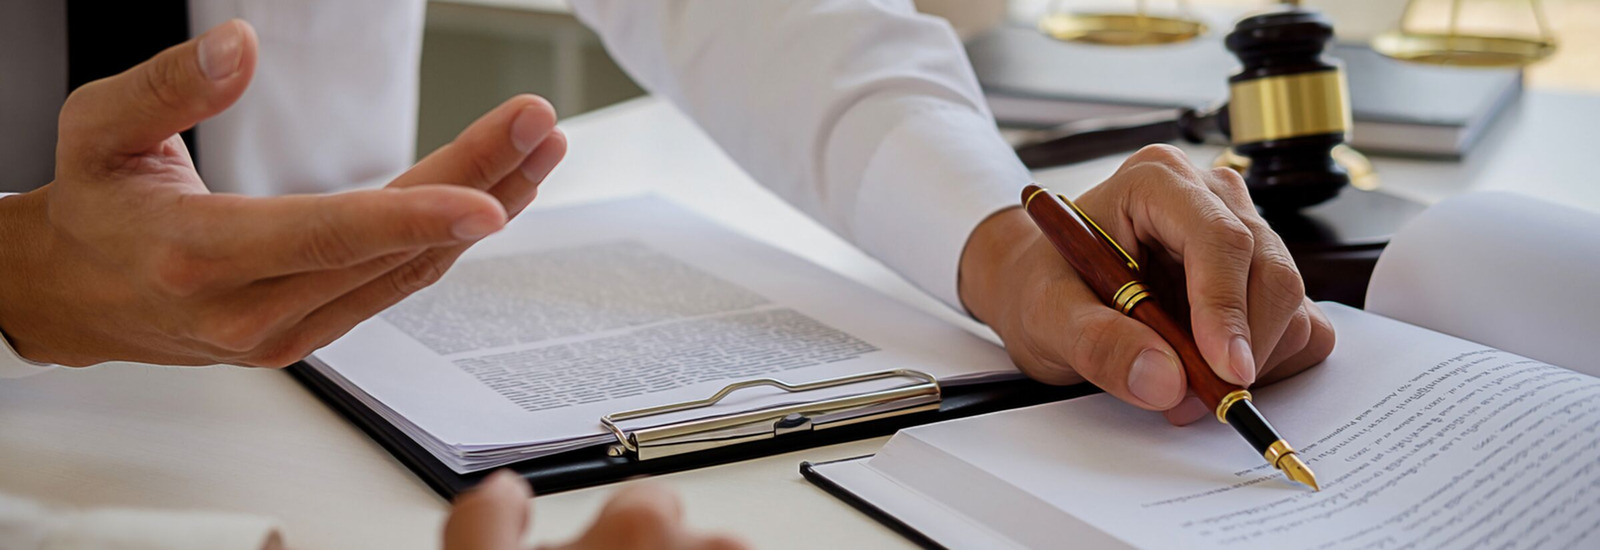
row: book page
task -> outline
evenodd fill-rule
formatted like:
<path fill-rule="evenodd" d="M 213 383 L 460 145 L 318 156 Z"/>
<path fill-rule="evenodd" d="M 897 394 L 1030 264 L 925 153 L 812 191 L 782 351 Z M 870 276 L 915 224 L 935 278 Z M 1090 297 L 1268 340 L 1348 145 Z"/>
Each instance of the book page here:
<path fill-rule="evenodd" d="M 1095 544 L 1147 548 L 1474 548 L 1595 547 L 1600 541 L 1600 379 L 1333 304 L 1326 305 L 1341 341 L 1327 363 L 1256 393 L 1255 403 L 1316 472 L 1324 490 L 1316 492 L 1286 480 L 1225 425 L 1207 419 L 1188 427 L 1171 427 L 1157 414 L 1139 410 L 1103 395 L 904 430 L 865 465 L 877 474 L 1020 547 L 1056 548 L 1062 540 L 1089 541 L 1110 536 L 1120 542 Z"/>
<path fill-rule="evenodd" d="M 953 381 L 1019 376 L 1004 351 L 990 342 L 802 260 L 737 235 L 661 199 L 644 198 L 530 213 L 473 249 L 442 280 L 367 321 L 316 354 L 311 364 L 406 432 L 458 471 L 471 471 L 608 439 L 598 420 L 609 413 L 706 398 L 732 381 L 769 376 L 793 383 L 895 368 L 917 369 Z M 736 393 L 718 408 L 679 415 L 697 417 L 803 399 L 810 400 L 910 383 L 899 380 L 790 396 L 765 387 Z"/>
<path fill-rule="evenodd" d="M 1434 205 L 1401 230 L 1381 256 L 1371 280 L 1365 307 L 1368 311 L 1600 377 L 1600 338 L 1594 338 L 1595 327 L 1600 327 L 1600 214 L 1511 193 L 1468 193 Z"/>

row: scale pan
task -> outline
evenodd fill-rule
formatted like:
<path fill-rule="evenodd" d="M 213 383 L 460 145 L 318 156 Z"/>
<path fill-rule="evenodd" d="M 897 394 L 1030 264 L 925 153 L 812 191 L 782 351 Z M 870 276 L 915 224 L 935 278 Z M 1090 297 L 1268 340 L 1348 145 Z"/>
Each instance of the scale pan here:
<path fill-rule="evenodd" d="M 1132 46 L 1180 43 L 1191 40 L 1205 33 L 1207 29 L 1206 25 L 1198 20 L 1134 14 L 1055 13 L 1040 19 L 1039 30 L 1050 37 L 1064 41 L 1116 46 Z"/>
<path fill-rule="evenodd" d="M 1547 57 L 1556 50 L 1554 40 L 1538 38 L 1478 35 L 1407 32 L 1396 31 L 1377 36 L 1370 45 L 1378 52 L 1394 59 L 1424 64 L 1475 67 L 1519 67 L 1529 65 Z"/>

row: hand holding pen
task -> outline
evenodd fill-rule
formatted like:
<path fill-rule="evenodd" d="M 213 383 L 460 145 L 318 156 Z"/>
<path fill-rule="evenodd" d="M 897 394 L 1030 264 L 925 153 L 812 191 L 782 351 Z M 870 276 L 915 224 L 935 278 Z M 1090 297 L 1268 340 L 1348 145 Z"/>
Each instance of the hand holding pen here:
<path fill-rule="evenodd" d="M 1175 350 L 1184 371 L 1188 388 L 1222 423 L 1231 425 L 1270 464 L 1295 481 L 1320 491 L 1314 474 L 1300 458 L 1295 450 L 1273 427 L 1253 405 L 1251 393 L 1242 387 L 1222 380 L 1201 356 L 1188 325 L 1168 311 L 1157 298 L 1158 288 L 1152 286 L 1138 262 L 1125 249 L 1069 198 L 1053 193 L 1037 185 L 1028 185 L 1022 192 L 1023 207 L 1062 256 L 1104 304 L 1152 329 Z"/>
<path fill-rule="evenodd" d="M 1333 348 L 1334 332 L 1319 308 L 1304 297 L 1303 283 L 1283 243 L 1254 210 L 1242 180 L 1231 171 L 1198 169 L 1176 148 L 1152 145 L 1133 155 L 1109 178 L 1074 201 L 1138 262 L 1153 285 L 1164 281 L 1162 300 L 1178 321 L 1190 325 L 1199 354 L 1222 381 L 1247 389 L 1287 377 L 1323 360 Z M 975 229 L 962 258 L 962 300 L 974 315 L 997 331 L 1017 365 L 1034 378 L 1059 385 L 1089 381 L 1124 401 L 1149 410 L 1164 411 L 1171 422 L 1183 425 L 1215 414 L 1192 393 L 1175 349 L 1150 327 L 1102 303 L 1021 208 L 996 214 Z"/>

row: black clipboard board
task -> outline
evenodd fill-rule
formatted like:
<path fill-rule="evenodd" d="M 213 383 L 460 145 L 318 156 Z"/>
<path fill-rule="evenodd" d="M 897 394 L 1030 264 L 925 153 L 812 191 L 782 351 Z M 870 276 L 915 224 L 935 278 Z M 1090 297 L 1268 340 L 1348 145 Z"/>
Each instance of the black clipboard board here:
<path fill-rule="evenodd" d="M 802 462 L 800 466 L 800 472 L 805 479 L 825 492 L 842 501 L 922 548 L 929 550 L 945 550 L 946 548 L 921 531 L 906 523 L 887 511 L 882 509 L 823 475 L 815 470 L 815 466 L 834 463 L 868 459 L 873 455 L 867 455 L 820 463 Z"/>
<path fill-rule="evenodd" d="M 612 456 L 604 444 L 522 461 L 504 467 L 520 473 L 542 495 L 607 484 L 632 478 L 677 472 L 891 434 L 902 428 L 1077 397 L 1099 391 L 1089 385 L 1051 386 L 1024 379 L 951 387 L 944 394 L 937 409 L 854 424 L 826 430 L 801 432 L 765 440 L 647 460 Z M 445 500 L 473 487 L 495 469 L 460 475 L 441 462 L 403 432 L 304 362 L 299 362 L 286 369 L 293 378 L 388 451 Z"/>

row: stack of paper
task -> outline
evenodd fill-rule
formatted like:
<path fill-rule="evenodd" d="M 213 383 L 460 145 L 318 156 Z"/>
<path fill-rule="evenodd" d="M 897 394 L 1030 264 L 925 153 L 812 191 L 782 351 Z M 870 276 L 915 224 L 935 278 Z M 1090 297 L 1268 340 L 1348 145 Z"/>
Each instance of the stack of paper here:
<path fill-rule="evenodd" d="M 558 210 L 530 212 L 501 233 L 480 243 L 438 283 L 364 323 L 307 361 L 317 370 L 384 417 L 457 472 L 470 472 L 612 440 L 598 422 L 603 414 L 704 398 L 733 381 L 770 376 L 794 383 L 896 368 L 920 369 L 952 384 L 1018 377 L 1005 351 L 988 341 L 790 255 L 742 237 L 661 200 L 644 198 Z M 737 393 L 715 408 L 678 415 L 696 417 L 769 406 L 797 399 L 791 394 L 758 389 Z M 805 394 L 811 400 L 905 384 L 887 381 Z"/>

